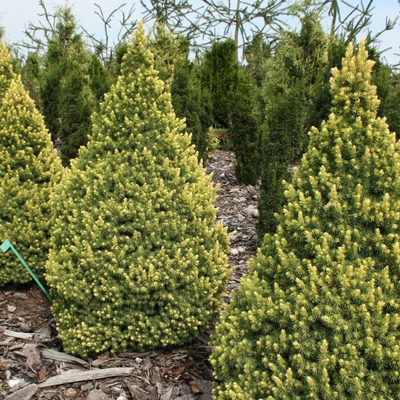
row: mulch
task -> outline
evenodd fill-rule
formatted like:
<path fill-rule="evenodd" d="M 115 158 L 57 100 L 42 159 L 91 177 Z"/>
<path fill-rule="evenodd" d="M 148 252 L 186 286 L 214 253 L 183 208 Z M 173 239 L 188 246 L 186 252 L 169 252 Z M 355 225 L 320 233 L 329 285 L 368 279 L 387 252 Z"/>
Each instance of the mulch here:
<path fill-rule="evenodd" d="M 61 343 L 57 337 L 56 325 L 50 311 L 49 302 L 42 292 L 36 286 L 18 287 L 8 287 L 0 289 L 0 399 L 13 400 L 48 399 L 67 400 L 71 399 L 106 400 L 211 400 L 212 380 L 212 369 L 208 359 L 212 350 L 208 340 L 214 331 L 212 327 L 188 345 L 143 353 L 125 353 L 114 356 L 101 355 L 94 359 L 85 360 L 63 353 Z M 216 205 L 219 209 L 217 218 L 226 226 L 231 234 L 231 252 L 229 256 L 229 264 L 232 269 L 232 275 L 224 301 L 229 303 L 233 291 L 238 289 L 241 277 L 248 271 L 247 261 L 256 254 L 256 237 L 255 226 L 257 215 L 257 205 L 258 187 L 242 185 L 238 183 L 234 173 L 234 154 L 228 151 L 218 150 L 211 154 L 206 164 L 207 172 L 213 172 L 213 180 L 219 187 Z"/>

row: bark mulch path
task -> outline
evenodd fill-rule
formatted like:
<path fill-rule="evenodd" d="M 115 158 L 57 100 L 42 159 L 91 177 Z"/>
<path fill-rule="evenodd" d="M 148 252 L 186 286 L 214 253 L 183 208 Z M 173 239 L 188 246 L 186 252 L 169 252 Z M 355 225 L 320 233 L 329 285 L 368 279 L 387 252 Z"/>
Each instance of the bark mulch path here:
<path fill-rule="evenodd" d="M 115 356 L 101 355 L 95 359 L 84 360 L 63 353 L 61 344 L 57 337 L 55 324 L 51 314 L 48 300 L 37 287 L 8 287 L 0 289 L 0 399 L 13 400 L 47 399 L 68 400 L 112 400 L 211 400 L 212 369 L 208 361 L 211 350 L 208 340 L 212 330 L 200 335 L 198 339 L 191 344 L 179 347 L 142 353 L 126 353 Z M 228 303 L 231 297 L 230 292 L 237 289 L 241 276 L 247 272 L 247 260 L 256 254 L 256 242 L 255 225 L 257 213 L 256 202 L 258 191 L 256 187 L 239 185 L 234 174 L 234 153 L 220 150 L 212 153 L 206 167 L 208 172 L 214 172 L 213 180 L 220 185 L 216 204 L 219 208 L 218 217 L 232 234 L 229 262 L 233 272 L 224 301 Z"/>

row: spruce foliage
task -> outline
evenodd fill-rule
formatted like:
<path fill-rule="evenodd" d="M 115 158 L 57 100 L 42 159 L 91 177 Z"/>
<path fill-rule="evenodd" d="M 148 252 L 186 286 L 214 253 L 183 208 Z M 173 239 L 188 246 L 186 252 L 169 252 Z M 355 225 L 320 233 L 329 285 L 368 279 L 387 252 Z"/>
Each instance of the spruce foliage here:
<path fill-rule="evenodd" d="M 54 194 L 55 219 L 47 278 L 55 301 L 53 311 L 65 350 L 83 356 L 93 353 L 148 349 L 189 342 L 217 316 L 228 275 L 227 260 L 228 240 L 226 230 L 221 224 L 215 222 L 216 210 L 213 205 L 215 189 L 198 160 L 189 135 L 184 132 L 184 124 L 174 114 L 169 93 L 159 77 L 141 24 L 132 42 L 128 46 L 121 68 L 121 75 L 113 86 L 93 118 L 93 133 L 86 147 L 81 148 L 78 158 L 71 163 L 71 170 Z"/>
<path fill-rule="evenodd" d="M 307 146 L 308 140 L 307 133 L 312 126 L 319 126 L 326 112 L 327 97 L 324 90 L 328 82 L 324 75 L 328 65 L 328 40 L 320 24 L 318 15 L 308 14 L 302 18 L 302 28 L 299 34 L 288 31 L 282 33 L 282 39 L 277 47 L 275 57 L 266 60 L 266 76 L 263 91 L 263 98 L 265 106 L 265 121 L 263 126 L 261 143 L 262 149 L 261 180 L 259 206 L 260 216 L 257 226 L 257 231 L 260 243 L 265 233 L 274 233 L 277 225 L 275 214 L 281 212 L 283 201 L 282 179 L 289 179 L 288 169 L 289 165 L 298 163 Z"/>
<path fill-rule="evenodd" d="M 33 101 L 25 90 L 20 77 L 13 73 L 11 58 L 5 45 L 0 43 L 0 174 L 1 178 L 0 189 L 0 240 L 9 239 L 15 246 L 28 263 L 31 268 L 39 277 L 43 277 L 45 264 L 49 247 L 50 213 L 50 193 L 55 184 L 59 181 L 61 172 L 61 165 L 53 148 L 50 136 L 45 128 L 43 119 L 37 110 Z M 19 284 L 31 281 L 31 277 L 11 251 L 0 255 L 0 286 L 12 283 Z"/>
<path fill-rule="evenodd" d="M 287 399 L 366 399 L 385 400 L 398 398 L 400 387 L 400 354 L 399 350 L 400 298 L 399 276 L 400 260 L 400 147 L 384 120 L 376 116 L 379 104 L 375 86 L 370 84 L 372 64 L 362 41 L 357 55 L 353 55 L 353 45 L 348 47 L 341 71 L 334 69 L 331 81 L 332 106 L 331 113 L 320 129 L 313 128 L 310 133 L 310 144 L 292 184 L 286 185 L 286 202 L 275 236 L 267 234 L 248 277 L 244 278 L 239 291 L 217 327 L 212 358 L 216 380 L 214 395 L 216 400 Z"/>

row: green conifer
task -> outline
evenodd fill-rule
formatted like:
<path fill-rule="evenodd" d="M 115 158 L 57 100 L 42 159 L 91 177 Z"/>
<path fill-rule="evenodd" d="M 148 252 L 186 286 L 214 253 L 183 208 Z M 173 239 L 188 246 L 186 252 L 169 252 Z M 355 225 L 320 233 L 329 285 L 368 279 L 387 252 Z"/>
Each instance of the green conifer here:
<path fill-rule="evenodd" d="M 213 122 L 212 113 L 212 103 L 210 93 L 206 88 L 202 87 L 200 73 L 194 64 L 189 59 L 189 47 L 186 53 L 186 59 L 182 60 L 175 66 L 174 78 L 171 87 L 172 102 L 174 110 L 178 117 L 185 118 L 187 129 L 192 135 L 192 141 L 196 148 L 199 154 L 199 158 L 205 161 L 207 158 L 207 134 Z"/>
<path fill-rule="evenodd" d="M 0 241 L 10 240 L 28 263 L 31 268 L 39 277 L 43 276 L 49 247 L 50 213 L 50 193 L 55 183 L 59 181 L 61 170 L 61 165 L 53 148 L 50 136 L 45 128 L 43 119 L 37 110 L 33 101 L 25 90 L 21 81 L 21 77 L 13 73 L 11 57 L 5 45 L 0 43 L 0 174 L 1 178 L 0 189 Z M 0 286 L 12 283 L 17 284 L 29 282 L 31 277 L 12 252 L 0 255 Z"/>
<path fill-rule="evenodd" d="M 331 81 L 332 106 L 331 113 L 320 129 L 311 129 L 309 146 L 292 185 L 286 185 L 286 202 L 275 236 L 267 234 L 248 277 L 244 278 L 239 291 L 217 328 L 212 359 L 216 380 L 214 395 L 216 400 L 350 399 L 381 400 L 398 399 L 400 391 L 400 288 L 399 281 L 400 259 L 400 145 L 388 128 L 385 120 L 377 117 L 378 101 L 376 87 L 370 84 L 372 64 L 362 41 L 357 55 L 353 55 L 353 45 L 348 47 L 341 71 L 334 69 Z"/>
<path fill-rule="evenodd" d="M 92 71 L 92 55 L 86 50 L 82 35 L 78 32 L 76 20 L 70 7 L 58 8 L 56 15 L 57 24 L 48 43 L 48 49 L 44 59 L 43 80 L 41 90 L 42 107 L 46 125 L 50 131 L 54 142 L 58 137 L 61 141 L 61 157 L 63 165 L 69 166 L 70 160 L 76 157 L 81 146 L 86 144 L 91 128 L 91 114 L 96 104 L 96 98 L 93 92 L 93 82 L 90 75 Z"/>
<path fill-rule="evenodd" d="M 34 101 L 36 106 L 39 111 L 41 111 L 40 87 L 41 75 L 41 61 L 39 56 L 37 52 L 32 52 L 34 53 L 29 53 L 24 66 L 21 78 L 24 84 L 25 89 Z"/>
<path fill-rule="evenodd" d="M 242 183 L 255 185 L 259 177 L 259 163 L 260 155 L 259 151 L 260 139 L 260 127 L 261 125 L 260 118 L 257 112 L 257 87 L 251 75 L 242 68 L 238 68 L 236 84 L 231 88 L 230 95 L 230 134 L 233 148 L 235 152 L 235 171 L 238 181 Z"/>
<path fill-rule="evenodd" d="M 232 87 L 237 84 L 237 73 L 239 65 L 236 60 L 236 44 L 232 39 L 228 39 L 220 42 L 214 42 L 210 50 L 205 53 L 202 65 L 202 86 L 208 89 L 211 95 L 213 104 L 213 118 L 216 126 L 224 128 L 228 128 L 230 124 L 230 91 Z"/>
<path fill-rule="evenodd" d="M 290 164 L 297 164 L 300 160 L 307 147 L 308 139 L 307 133 L 312 126 L 319 127 L 324 117 L 328 115 L 330 102 L 324 95 L 324 88 L 328 86 L 328 79 L 324 79 L 328 63 L 328 43 L 327 36 L 322 29 L 319 16 L 312 13 L 303 17 L 301 21 L 302 25 L 300 33 L 285 31 L 281 33 L 282 38 L 277 46 L 274 57 L 268 58 L 265 63 L 265 79 L 263 89 L 263 99 L 265 116 L 261 142 L 261 180 L 259 202 L 260 217 L 257 224 L 257 232 L 260 244 L 265 233 L 275 233 L 277 224 L 275 214 L 281 212 L 283 203 L 283 194 L 282 179 L 290 179 L 288 168 Z M 328 110 L 324 107 L 328 103 Z"/>
<path fill-rule="evenodd" d="M 47 277 L 54 299 L 53 311 L 65 350 L 83 356 L 93 353 L 148 349 L 183 343 L 191 340 L 216 318 L 228 276 L 227 259 L 228 242 L 226 229 L 215 221 L 216 211 L 213 205 L 215 189 L 198 160 L 195 149 L 190 143 L 190 136 L 184 133 L 184 123 L 174 115 L 170 96 L 154 67 L 153 55 L 148 49 L 141 24 L 124 57 L 120 76 L 93 117 L 93 133 L 86 147 L 81 148 L 78 158 L 71 163 L 71 170 L 54 195 L 55 219 Z"/>

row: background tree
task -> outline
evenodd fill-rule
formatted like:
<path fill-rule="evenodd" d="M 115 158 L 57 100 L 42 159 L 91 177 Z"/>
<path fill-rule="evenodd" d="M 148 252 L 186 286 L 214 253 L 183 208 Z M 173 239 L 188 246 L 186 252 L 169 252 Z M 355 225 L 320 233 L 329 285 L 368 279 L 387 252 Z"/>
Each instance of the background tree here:
<path fill-rule="evenodd" d="M 201 78 L 201 71 L 195 63 L 189 60 L 189 49 L 187 46 L 186 57 L 176 64 L 175 69 L 174 77 L 171 88 L 172 102 L 174 110 L 178 117 L 185 118 L 188 131 L 192 134 L 192 140 L 199 154 L 199 158 L 205 161 L 207 158 L 207 136 L 209 129 L 213 123 L 212 112 L 213 108 L 211 96 L 207 88 L 202 85 Z"/>
<path fill-rule="evenodd" d="M 248 45 L 244 50 L 244 57 L 246 61 L 246 68 L 253 78 L 258 88 L 261 88 L 265 78 L 265 66 L 266 60 L 272 56 L 272 52 L 271 45 L 264 41 L 263 37 L 261 33 L 257 33 L 252 39 Z"/>
<path fill-rule="evenodd" d="M 266 63 L 266 77 L 263 89 L 264 115 L 264 125 L 262 135 L 262 143 L 261 182 L 259 204 L 260 217 L 257 226 L 258 237 L 261 242 L 265 232 L 274 232 L 276 228 L 276 219 L 275 214 L 280 212 L 283 201 L 282 179 L 290 179 L 288 169 L 289 165 L 299 163 L 301 156 L 306 148 L 308 141 L 307 133 L 313 124 L 318 127 L 324 115 L 324 107 L 320 100 L 326 78 L 325 73 L 328 61 L 328 38 L 321 28 L 318 14 L 308 14 L 302 20 L 302 27 L 300 33 L 287 31 L 282 34 L 282 39 L 277 46 L 274 58 L 269 58 Z"/>
<path fill-rule="evenodd" d="M 213 106 L 213 114 L 214 124 L 218 127 L 228 128 L 230 116 L 230 89 L 236 84 L 237 76 L 238 64 L 235 57 L 236 47 L 233 40 L 229 39 L 221 42 L 214 42 L 211 48 L 205 52 L 202 62 L 202 85 L 208 89 L 211 95 Z"/>
<path fill-rule="evenodd" d="M 210 95 L 206 87 L 205 89 L 201 82 L 201 75 L 200 71 L 189 58 L 190 44 L 185 38 L 180 37 L 169 31 L 166 25 L 157 25 L 153 33 L 153 37 L 149 44 L 149 48 L 154 55 L 155 68 L 159 71 L 159 76 L 167 86 L 171 93 L 174 110 L 179 118 L 185 118 L 188 132 L 192 134 L 192 141 L 198 151 L 200 159 L 206 160 L 207 156 L 207 133 L 213 122 L 212 115 L 212 108 Z"/>
<path fill-rule="evenodd" d="M 256 33 L 260 33 L 266 39 L 270 42 L 275 40 L 279 31 L 285 26 L 283 18 L 287 13 L 286 1 L 280 0 L 273 0 L 266 2 L 258 1 L 250 2 L 239 0 L 233 1 L 229 0 L 227 4 L 213 0 L 202 0 L 206 8 L 201 10 L 205 24 L 198 24 L 200 32 L 210 38 L 211 43 L 221 40 L 223 41 L 229 38 L 234 40 L 235 46 L 235 50 L 236 60 L 239 61 L 239 50 L 241 47 L 245 48 L 251 41 L 252 36 Z"/>
<path fill-rule="evenodd" d="M 387 117 L 387 122 L 391 130 L 396 133 L 398 140 L 400 137 L 400 74 L 391 72 L 390 77 L 390 86 L 386 96 L 382 102 L 380 110 L 383 116 Z"/>
<path fill-rule="evenodd" d="M 95 55 L 99 57 L 103 66 L 108 70 L 111 69 L 115 59 L 117 51 L 120 46 L 125 44 L 134 31 L 137 25 L 137 20 L 133 19 L 135 9 L 133 4 L 128 10 L 124 9 L 126 3 L 121 4 L 120 6 L 113 10 L 107 15 L 104 12 L 100 5 L 94 3 L 97 9 L 95 13 L 100 19 L 100 20 L 103 25 L 104 38 L 97 38 L 96 35 L 89 32 L 83 27 L 82 28 L 90 41 Z M 112 23 L 113 19 L 118 15 L 119 17 L 119 26 L 115 41 L 111 43 L 110 32 L 111 28 L 113 28 Z"/>
<path fill-rule="evenodd" d="M 346 38 L 346 45 L 354 41 L 359 34 L 367 29 L 366 42 L 368 44 L 375 42 L 382 33 L 393 28 L 396 24 L 397 18 L 393 20 L 386 18 L 385 26 L 381 31 L 373 33 L 367 28 L 369 27 L 374 10 L 373 0 L 369 0 L 365 5 L 363 1 L 352 4 L 344 0 L 325 0 L 321 2 L 323 7 L 328 7 L 328 15 L 331 19 L 330 35 L 333 36 L 337 35 Z"/>
<path fill-rule="evenodd" d="M 216 381 L 213 398 L 220 400 L 273 398 L 286 399 L 328 398 L 345 399 L 394 399 L 398 395 L 400 356 L 397 351 L 399 336 L 400 287 L 398 281 L 400 258 L 398 217 L 400 210 L 400 148 L 384 119 L 377 117 L 378 101 L 375 87 L 371 85 L 372 64 L 362 42 L 357 55 L 353 56 L 353 46 L 349 45 L 341 71 L 334 69 L 331 82 L 333 99 L 331 113 L 320 129 L 311 129 L 309 146 L 293 184 L 286 186 L 285 196 L 287 201 L 275 235 L 266 234 L 261 250 L 251 266 L 250 276 L 243 278 L 238 294 L 223 315 L 213 342 L 215 350 L 212 359 Z"/>
<path fill-rule="evenodd" d="M 229 93 L 230 99 L 230 126 L 229 133 L 235 153 L 235 171 L 237 179 L 242 183 L 255 185 L 259 177 L 259 163 L 260 155 L 259 151 L 260 141 L 260 129 L 261 123 L 257 105 L 257 90 L 256 83 L 250 74 L 243 67 L 239 67 L 237 74 L 237 83 L 231 89 Z"/>
<path fill-rule="evenodd" d="M 42 106 L 46 124 L 51 133 L 54 142 L 58 137 L 62 142 L 61 157 L 64 165 L 69 165 L 70 159 L 76 157 L 80 146 L 86 144 L 91 127 L 90 116 L 95 103 L 95 98 L 92 92 L 89 73 L 91 65 L 91 55 L 85 48 L 81 35 L 77 31 L 75 19 L 70 8 L 60 8 L 57 13 L 56 29 L 52 33 L 44 59 L 43 82 L 41 92 Z"/>
<path fill-rule="evenodd" d="M 61 172 L 61 165 L 52 146 L 50 136 L 45 128 L 43 120 L 33 101 L 25 91 L 20 77 L 12 72 L 12 61 L 5 44 L 0 44 L 0 172 L 2 177 L 0 187 L 0 236 L 2 240 L 9 239 L 15 246 L 28 263 L 31 268 L 39 277 L 43 278 L 45 264 L 49 247 L 49 240 L 51 220 L 50 215 L 50 194 L 54 186 L 59 180 Z M 0 256 L 0 287 L 9 284 L 19 284 L 29 282 L 32 278 L 13 254 L 6 253 Z"/>
<path fill-rule="evenodd" d="M 396 133 L 397 137 L 399 137 L 400 129 L 400 117 L 399 88 L 398 84 L 399 80 L 399 75 L 396 73 L 387 65 L 380 60 L 380 54 L 373 48 L 368 48 L 370 54 L 370 58 L 375 61 L 375 67 L 373 72 L 372 81 L 377 87 L 377 93 L 380 100 L 380 105 L 378 111 L 379 116 L 385 116 L 390 130 Z"/>
<path fill-rule="evenodd" d="M 227 266 L 228 239 L 225 227 L 215 221 L 217 211 L 213 205 L 216 190 L 200 162 L 181 121 L 177 119 L 172 107 L 170 93 L 164 90 L 164 84 L 159 78 L 141 24 L 123 60 L 121 75 L 108 94 L 93 118 L 93 132 L 87 147 L 82 147 L 77 159 L 72 162 L 71 170 L 54 193 L 55 219 L 47 277 L 55 301 L 52 310 L 56 318 L 58 331 L 66 351 L 82 355 L 111 351 L 140 350 L 184 343 L 191 340 L 211 323 L 218 313 L 229 273 Z"/>
<path fill-rule="evenodd" d="M 89 66 L 89 76 L 90 88 L 95 97 L 97 103 L 101 102 L 104 98 L 104 94 L 108 92 L 114 77 L 111 71 L 105 67 L 103 65 L 97 55 L 92 55 Z"/>
<path fill-rule="evenodd" d="M 40 91 L 41 85 L 41 61 L 40 57 L 37 52 L 30 52 L 23 67 L 22 78 L 25 88 L 29 95 L 34 101 L 37 108 L 40 112 L 42 110 L 41 103 Z"/>
<path fill-rule="evenodd" d="M 199 36 L 199 29 L 202 24 L 202 18 L 201 13 L 202 7 L 194 8 L 192 4 L 187 0 L 141 0 L 141 4 L 144 10 L 143 15 L 143 20 L 145 23 L 152 22 L 153 25 L 159 25 L 165 27 L 166 30 L 186 39 L 186 40 L 191 41 Z"/>

